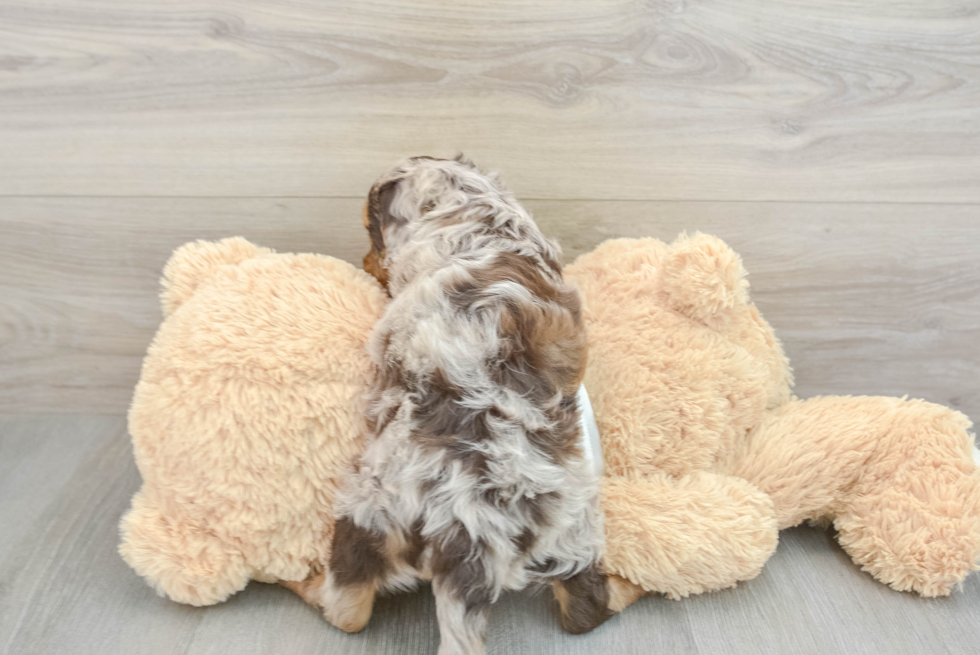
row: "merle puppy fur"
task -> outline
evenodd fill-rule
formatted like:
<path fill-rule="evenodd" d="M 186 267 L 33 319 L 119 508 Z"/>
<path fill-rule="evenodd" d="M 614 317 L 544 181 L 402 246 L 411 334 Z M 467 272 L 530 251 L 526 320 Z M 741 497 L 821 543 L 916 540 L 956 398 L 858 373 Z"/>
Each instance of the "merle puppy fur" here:
<path fill-rule="evenodd" d="M 611 615 L 608 581 L 600 566 L 603 538 L 597 480 L 581 454 L 575 394 L 585 370 L 587 350 L 580 297 L 563 279 L 558 246 L 544 238 L 531 218 L 497 179 L 466 161 L 415 157 L 405 161 L 373 185 L 364 214 L 372 245 L 364 266 L 386 286 L 392 299 L 368 346 L 379 371 L 368 410 L 369 432 L 366 448 L 338 499 L 337 519 L 329 567 L 313 578 L 289 585 L 323 610 L 327 619 L 343 630 L 358 631 L 368 622 L 376 591 L 410 588 L 418 579 L 432 579 L 441 637 L 440 653 L 483 653 L 489 607 L 503 590 L 519 589 L 535 581 L 553 581 L 563 629 L 576 633 L 589 631 Z"/>

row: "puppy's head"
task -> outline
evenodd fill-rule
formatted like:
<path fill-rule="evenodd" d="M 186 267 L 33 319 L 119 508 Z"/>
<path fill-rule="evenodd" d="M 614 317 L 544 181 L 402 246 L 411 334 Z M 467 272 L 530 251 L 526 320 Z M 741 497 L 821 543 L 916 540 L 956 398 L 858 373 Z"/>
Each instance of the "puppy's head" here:
<path fill-rule="evenodd" d="M 406 159 L 375 182 L 369 193 L 363 218 L 370 240 L 370 249 L 363 262 L 364 269 L 379 280 L 383 285 L 388 286 L 390 266 L 398 257 L 400 247 L 407 243 L 429 217 L 446 215 L 464 206 L 474 194 L 500 189 L 496 176 L 484 174 L 473 164 L 460 155 L 451 160 L 421 156 Z"/>

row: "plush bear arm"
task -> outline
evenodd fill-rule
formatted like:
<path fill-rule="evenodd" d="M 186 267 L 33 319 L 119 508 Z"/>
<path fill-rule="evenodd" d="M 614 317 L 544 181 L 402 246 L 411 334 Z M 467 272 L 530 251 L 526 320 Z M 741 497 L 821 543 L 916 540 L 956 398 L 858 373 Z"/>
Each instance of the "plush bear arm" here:
<path fill-rule="evenodd" d="M 678 478 L 663 475 L 608 478 L 604 481 L 602 499 L 607 540 L 604 564 L 608 573 L 618 576 L 647 592 L 660 592 L 675 600 L 690 595 L 734 586 L 737 582 L 754 578 L 777 546 L 778 536 L 770 499 L 750 484 L 737 478 L 700 471 Z"/>

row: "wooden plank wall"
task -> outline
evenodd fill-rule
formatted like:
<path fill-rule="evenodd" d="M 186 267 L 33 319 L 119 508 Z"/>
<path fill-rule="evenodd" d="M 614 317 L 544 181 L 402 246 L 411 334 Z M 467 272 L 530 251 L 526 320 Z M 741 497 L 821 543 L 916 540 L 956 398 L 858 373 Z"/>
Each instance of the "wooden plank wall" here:
<path fill-rule="evenodd" d="M 168 253 L 184 241 L 240 234 L 281 250 L 314 250 L 357 262 L 366 246 L 357 214 L 370 180 L 402 155 L 465 153 L 500 171 L 548 232 L 562 240 L 569 259 L 609 237 L 648 235 L 670 240 L 681 230 L 714 232 L 743 254 L 759 307 L 781 335 L 797 371 L 799 393 L 909 393 L 980 415 L 980 6 L 973 0 L 782 0 L 674 0 L 394 1 L 220 0 L 149 2 L 0 0 L 0 412 L 124 413 L 144 350 L 159 320 L 156 280 Z"/>

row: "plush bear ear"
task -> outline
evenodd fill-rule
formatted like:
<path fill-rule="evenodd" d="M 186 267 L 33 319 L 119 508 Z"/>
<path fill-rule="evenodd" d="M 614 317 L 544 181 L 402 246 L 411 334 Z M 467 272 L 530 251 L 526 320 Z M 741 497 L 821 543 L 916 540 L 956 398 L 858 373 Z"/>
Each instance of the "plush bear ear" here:
<path fill-rule="evenodd" d="M 242 237 L 231 237 L 217 242 L 199 241 L 188 243 L 180 247 L 172 254 L 165 267 L 162 279 L 161 303 L 164 317 L 169 316 L 182 304 L 191 297 L 201 282 L 209 278 L 222 266 L 238 264 L 246 260 L 270 254 L 270 249 L 257 247 Z"/>
<path fill-rule="evenodd" d="M 709 326 L 718 321 L 725 322 L 735 307 L 749 303 L 748 289 L 749 285 L 741 259 L 730 247 L 717 237 L 697 233 L 692 236 L 684 234 L 676 240 L 668 250 L 663 260 L 663 284 L 672 308 L 693 319 Z"/>

